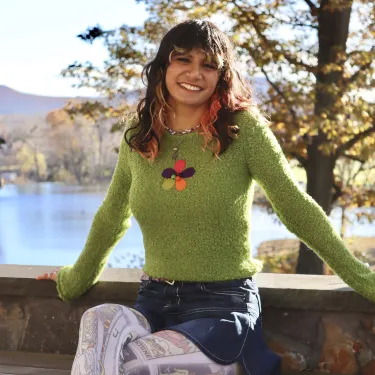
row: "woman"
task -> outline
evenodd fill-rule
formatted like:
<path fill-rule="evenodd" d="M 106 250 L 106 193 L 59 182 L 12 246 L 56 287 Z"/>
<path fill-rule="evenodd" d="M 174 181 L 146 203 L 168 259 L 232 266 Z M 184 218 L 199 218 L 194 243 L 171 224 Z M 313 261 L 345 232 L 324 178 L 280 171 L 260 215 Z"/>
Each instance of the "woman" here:
<path fill-rule="evenodd" d="M 143 234 L 146 257 L 140 289 L 134 308 L 107 304 L 89 309 L 82 318 L 77 352 L 71 374 L 233 374 L 238 372 L 237 364 L 249 375 L 280 375 L 280 358 L 268 350 L 262 336 L 260 299 L 254 277 L 261 269 L 261 263 L 251 257 L 249 238 L 251 206 L 254 180 L 261 185 L 279 216 L 286 226 L 313 249 L 351 286 L 368 298 L 375 300 L 373 273 L 349 253 L 322 210 L 311 197 L 300 189 L 277 142 L 264 118 L 260 115 L 238 70 L 230 41 L 215 25 L 205 21 L 187 21 L 171 29 L 163 39 L 155 59 L 146 66 L 147 92 L 137 109 L 137 119 L 127 126 L 121 145 L 116 169 L 108 192 L 94 219 L 84 250 L 75 264 L 37 278 L 56 280 L 59 295 L 64 301 L 77 298 L 96 283 L 112 249 L 129 227 L 132 213 L 137 219 Z"/>

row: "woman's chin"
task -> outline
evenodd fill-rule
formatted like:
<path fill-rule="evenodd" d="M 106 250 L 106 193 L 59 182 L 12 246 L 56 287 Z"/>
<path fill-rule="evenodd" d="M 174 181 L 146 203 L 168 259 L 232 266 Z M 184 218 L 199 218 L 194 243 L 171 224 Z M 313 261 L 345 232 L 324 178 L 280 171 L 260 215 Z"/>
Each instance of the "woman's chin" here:
<path fill-rule="evenodd" d="M 179 97 L 181 98 L 174 98 L 174 103 L 177 105 L 181 105 L 195 107 L 199 107 L 205 105 L 206 101 L 199 100 L 195 100 L 191 98 L 183 98 Z"/>

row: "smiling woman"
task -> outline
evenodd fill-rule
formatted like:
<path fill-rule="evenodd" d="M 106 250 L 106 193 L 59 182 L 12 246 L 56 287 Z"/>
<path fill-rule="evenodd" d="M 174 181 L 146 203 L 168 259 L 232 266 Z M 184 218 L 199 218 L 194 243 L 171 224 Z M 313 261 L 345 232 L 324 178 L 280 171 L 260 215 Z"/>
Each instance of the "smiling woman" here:
<path fill-rule="evenodd" d="M 63 300 L 71 300 L 80 296 L 96 283 L 113 248 L 128 229 L 133 214 L 141 229 L 145 251 L 145 262 L 136 304 L 132 307 L 104 304 L 86 311 L 81 321 L 78 345 L 72 375 L 172 374 L 178 370 L 190 374 L 235 374 L 238 370 L 237 363 L 246 375 L 281 375 L 280 358 L 269 350 L 262 334 L 261 303 L 255 277 L 262 268 L 262 263 L 252 257 L 250 242 L 250 218 L 255 180 L 261 186 L 283 223 L 322 258 L 349 285 L 371 300 L 375 300 L 375 274 L 350 253 L 319 205 L 302 190 L 265 118 L 261 116 L 237 67 L 233 47 L 227 36 L 209 21 L 193 20 L 178 24 L 164 36 L 156 56 L 144 69 L 147 85 L 146 95 L 138 104 L 136 117 L 128 123 L 120 147 L 117 165 L 107 194 L 95 217 L 83 251 L 74 265 L 61 268 L 58 272 L 43 277 L 56 278 L 58 293 Z"/>
<path fill-rule="evenodd" d="M 107 195 L 95 216 L 84 250 L 74 266 L 66 266 L 49 274 L 40 275 L 39 279 L 56 279 L 59 296 L 66 301 L 82 294 L 96 282 L 111 250 L 128 228 L 133 213 L 142 231 L 146 260 L 137 302 L 133 308 L 108 304 L 97 306 L 85 312 L 81 321 L 78 347 L 72 370 L 73 375 L 105 374 L 118 375 L 134 373 L 150 375 L 183 371 L 187 374 L 212 374 L 235 375 L 240 364 L 247 374 L 280 375 L 280 359 L 266 347 L 262 334 L 260 297 L 253 275 L 261 269 L 261 263 L 252 259 L 248 241 L 251 180 L 245 157 L 246 128 L 261 118 L 263 126 L 268 122 L 260 116 L 252 99 L 251 93 L 238 72 L 231 42 L 225 34 L 209 21 L 186 21 L 176 26 L 165 35 L 155 58 L 144 69 L 147 85 L 146 95 L 137 106 L 138 118 L 128 123 L 120 149 L 118 163 Z M 244 125 L 244 136 L 238 137 L 240 124 Z M 208 147 L 213 152 L 202 152 Z"/>

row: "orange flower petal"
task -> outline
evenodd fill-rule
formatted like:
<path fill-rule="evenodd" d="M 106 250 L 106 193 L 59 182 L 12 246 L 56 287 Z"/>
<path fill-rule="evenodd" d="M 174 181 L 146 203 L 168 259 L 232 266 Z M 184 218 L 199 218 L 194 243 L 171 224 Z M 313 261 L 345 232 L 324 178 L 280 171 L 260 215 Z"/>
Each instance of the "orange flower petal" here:
<path fill-rule="evenodd" d="M 186 187 L 186 181 L 183 179 L 181 177 L 178 181 L 176 178 L 176 190 L 181 191 L 185 189 Z"/>

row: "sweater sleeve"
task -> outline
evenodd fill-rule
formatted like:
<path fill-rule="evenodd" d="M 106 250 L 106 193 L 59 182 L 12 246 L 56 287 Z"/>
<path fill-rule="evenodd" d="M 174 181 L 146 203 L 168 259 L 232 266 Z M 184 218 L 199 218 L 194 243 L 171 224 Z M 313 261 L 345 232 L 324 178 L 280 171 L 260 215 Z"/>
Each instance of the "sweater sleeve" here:
<path fill-rule="evenodd" d="M 240 115 L 239 124 L 242 124 L 240 136 L 244 137 L 243 142 L 244 151 L 251 176 L 258 182 L 267 196 L 273 208 L 284 225 L 319 256 L 345 282 L 357 292 L 370 300 L 375 301 L 375 274 L 362 262 L 353 256 L 333 227 L 324 211 L 311 196 L 302 190 L 296 180 L 276 138 L 268 126 L 253 118 L 247 111 Z"/>
<path fill-rule="evenodd" d="M 65 301 L 71 300 L 78 297 L 84 293 L 96 283 L 102 271 L 113 248 L 122 237 L 130 226 L 131 211 L 129 205 L 129 193 L 131 182 L 131 174 L 129 166 L 129 161 L 130 149 L 123 136 L 122 138 L 117 163 L 108 191 L 102 203 L 94 217 L 90 231 L 83 250 L 74 265 L 69 266 L 65 266 L 58 271 L 57 282 L 57 290 L 60 298 Z"/>

